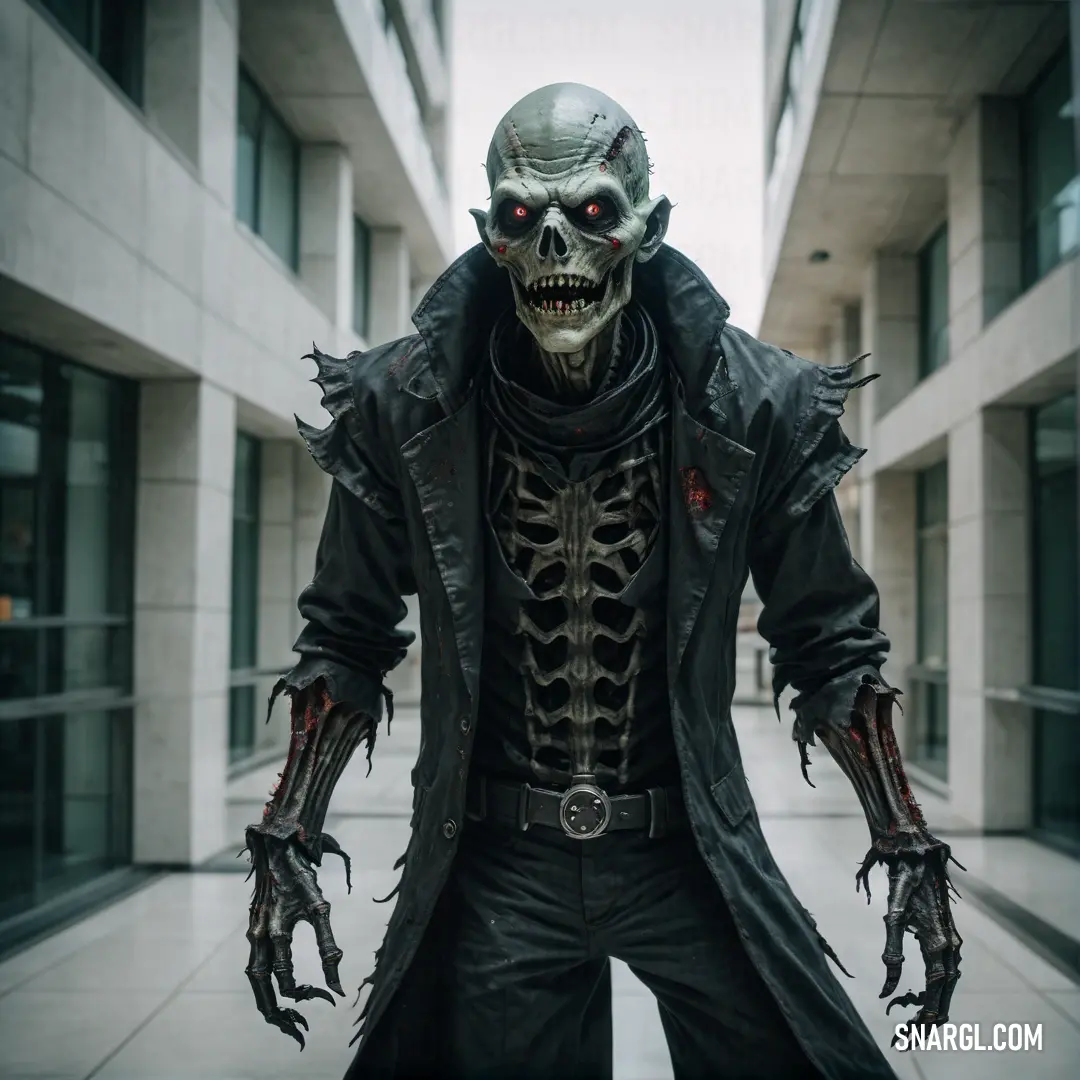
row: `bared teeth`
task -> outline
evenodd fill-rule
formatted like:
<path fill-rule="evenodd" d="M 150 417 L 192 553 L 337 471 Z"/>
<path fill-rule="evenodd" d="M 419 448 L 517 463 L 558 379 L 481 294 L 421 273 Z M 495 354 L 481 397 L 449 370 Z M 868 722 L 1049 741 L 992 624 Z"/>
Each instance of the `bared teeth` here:
<path fill-rule="evenodd" d="M 586 277 L 574 274 L 543 275 L 523 288 L 531 305 L 536 311 L 561 316 L 575 314 L 601 301 L 602 297 L 595 292 L 604 288 L 606 279 L 597 284 Z"/>

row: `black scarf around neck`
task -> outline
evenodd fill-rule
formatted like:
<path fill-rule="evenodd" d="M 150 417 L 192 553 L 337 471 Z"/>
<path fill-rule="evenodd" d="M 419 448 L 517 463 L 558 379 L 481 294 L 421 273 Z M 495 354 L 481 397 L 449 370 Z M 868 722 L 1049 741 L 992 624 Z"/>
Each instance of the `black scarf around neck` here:
<path fill-rule="evenodd" d="M 490 341 L 490 365 L 484 401 L 489 413 L 507 432 L 548 463 L 574 480 L 591 470 L 600 457 L 635 438 L 662 421 L 668 413 L 668 383 L 665 366 L 660 360 L 656 329 L 644 308 L 632 302 L 622 313 L 615 355 L 596 393 L 585 402 L 560 403 L 514 378 L 514 371 L 537 363 L 532 339 L 511 308 L 494 325 Z"/>

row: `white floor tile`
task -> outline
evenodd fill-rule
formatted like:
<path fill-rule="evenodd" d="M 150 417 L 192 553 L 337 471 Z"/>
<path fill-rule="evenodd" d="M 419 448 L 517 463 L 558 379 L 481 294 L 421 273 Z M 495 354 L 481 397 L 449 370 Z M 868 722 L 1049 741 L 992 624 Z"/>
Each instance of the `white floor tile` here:
<path fill-rule="evenodd" d="M 0 1076 L 6 1080 L 19 1076 L 49 1078 L 85 1077 L 112 1052 L 165 1000 L 167 991 L 98 989 L 94 990 L 15 991 L 0 1000 Z"/>

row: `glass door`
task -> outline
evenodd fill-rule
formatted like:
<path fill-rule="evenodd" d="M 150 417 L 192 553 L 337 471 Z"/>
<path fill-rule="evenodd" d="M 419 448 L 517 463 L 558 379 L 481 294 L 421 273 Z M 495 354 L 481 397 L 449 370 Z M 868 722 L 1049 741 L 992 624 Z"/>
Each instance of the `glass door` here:
<path fill-rule="evenodd" d="M 7 872 L 0 876 L 0 920 L 128 859 L 130 836 L 131 714 L 131 579 L 133 535 L 135 387 L 0 336 L 0 854 Z"/>

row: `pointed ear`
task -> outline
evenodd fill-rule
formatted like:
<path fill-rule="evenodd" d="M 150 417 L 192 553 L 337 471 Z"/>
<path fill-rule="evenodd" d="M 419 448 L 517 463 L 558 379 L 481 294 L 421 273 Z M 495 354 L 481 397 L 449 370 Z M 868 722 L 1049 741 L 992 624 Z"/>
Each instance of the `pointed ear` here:
<path fill-rule="evenodd" d="M 490 253 L 491 251 L 491 243 L 487 233 L 487 213 L 482 210 L 473 208 L 469 210 L 476 224 L 481 241 Z"/>
<path fill-rule="evenodd" d="M 666 196 L 661 195 L 651 202 L 648 209 L 645 237 L 635 256 L 636 261 L 643 263 L 653 257 L 664 241 L 667 231 L 672 205 Z"/>

